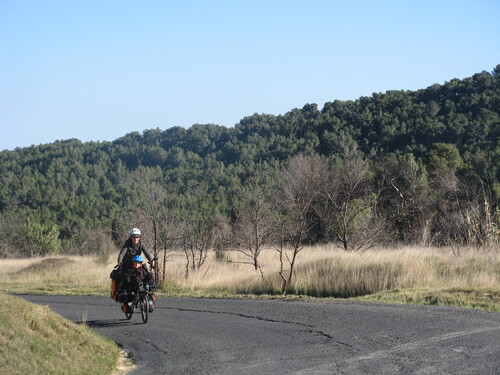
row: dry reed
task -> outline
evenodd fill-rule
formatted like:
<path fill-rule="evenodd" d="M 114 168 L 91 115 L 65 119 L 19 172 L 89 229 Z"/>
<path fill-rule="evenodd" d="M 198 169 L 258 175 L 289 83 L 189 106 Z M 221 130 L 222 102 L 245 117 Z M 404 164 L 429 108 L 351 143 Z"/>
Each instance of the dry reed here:
<path fill-rule="evenodd" d="M 318 297 L 339 297 L 343 298 L 367 295 L 397 289 L 422 288 L 498 288 L 500 284 L 500 253 L 497 249 L 486 252 L 470 249 L 457 256 L 449 249 L 409 247 L 398 249 L 375 249 L 362 253 L 350 253 L 333 249 L 327 246 L 304 248 L 298 258 L 290 293 Z M 165 288 L 173 286 L 183 291 L 204 293 L 213 292 L 235 294 L 278 294 L 280 290 L 279 263 L 277 252 L 272 249 L 265 249 L 260 256 L 261 270 L 255 270 L 238 251 L 226 252 L 224 261 L 217 261 L 211 253 L 201 268 L 194 270 L 186 267 L 186 259 L 182 252 L 170 252 L 167 258 Z M 62 289 L 76 290 L 83 294 L 99 291 L 103 294 L 108 292 L 112 265 L 103 265 L 88 257 L 57 257 L 59 258 L 6 259 L 0 260 L 0 282 L 3 290 L 18 284 L 38 288 L 42 291 Z"/>
<path fill-rule="evenodd" d="M 394 289 L 415 288 L 487 288 L 500 286 L 500 251 L 481 252 L 473 249 L 462 251 L 461 256 L 456 256 L 448 249 L 424 248 L 376 249 L 362 253 L 352 253 L 330 249 L 327 245 L 305 249 L 300 253 L 290 292 L 295 294 L 319 297 L 351 297 L 371 294 Z M 185 276 L 185 266 L 181 254 L 173 255 L 168 263 L 168 281 L 188 290 L 222 290 L 234 293 L 276 293 L 280 290 L 279 265 L 277 253 L 270 248 L 261 253 L 260 262 L 262 266 L 263 275 L 245 263 L 239 252 L 231 252 L 225 255 L 229 262 L 218 262 L 213 258 L 209 258 L 206 264 L 198 270 L 191 270 L 187 278 Z"/>

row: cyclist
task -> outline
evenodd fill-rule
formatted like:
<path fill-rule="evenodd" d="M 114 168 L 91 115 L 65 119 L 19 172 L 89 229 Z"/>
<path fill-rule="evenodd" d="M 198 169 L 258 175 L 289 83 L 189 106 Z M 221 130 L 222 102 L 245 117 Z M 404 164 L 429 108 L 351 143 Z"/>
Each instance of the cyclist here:
<path fill-rule="evenodd" d="M 125 289 L 132 291 L 144 291 L 144 282 L 150 284 L 153 279 L 153 274 L 148 271 L 143 263 L 144 263 L 144 258 L 140 255 L 136 255 L 132 260 L 132 267 L 124 270 L 123 277 L 123 285 Z"/>
<path fill-rule="evenodd" d="M 141 231 L 137 228 L 132 228 L 129 232 L 129 238 L 127 239 L 122 247 L 118 257 L 118 266 L 123 266 L 124 269 L 130 268 L 132 264 L 132 258 L 137 255 L 142 255 L 143 253 L 150 263 L 153 268 L 155 267 L 155 260 L 149 251 L 145 247 L 141 241 Z"/>
<path fill-rule="evenodd" d="M 132 268 L 132 259 L 136 256 L 144 255 L 148 260 L 153 268 L 156 266 L 156 261 L 143 244 L 141 240 L 142 235 L 140 229 L 136 228 L 132 228 L 129 232 L 129 238 L 127 239 L 122 247 L 118 256 L 118 265 L 116 272 L 112 275 L 112 279 L 116 281 L 116 293 L 117 299 L 122 303 L 124 298 L 126 298 L 126 291 L 123 280 L 123 276 L 128 270 Z M 154 276 L 151 272 L 151 280 L 150 285 L 154 286 L 155 284 Z"/>
<path fill-rule="evenodd" d="M 150 272 L 149 272 L 144 264 L 144 258 L 140 255 L 135 255 L 132 260 L 132 266 L 123 270 L 122 279 L 122 284 L 121 299 L 124 300 L 126 299 L 127 292 L 136 292 L 134 291 L 145 292 L 145 283 L 149 285 L 150 287 L 154 287 L 154 275 Z M 149 309 L 151 313 L 154 308 L 155 297 L 152 295 L 151 303 Z"/>

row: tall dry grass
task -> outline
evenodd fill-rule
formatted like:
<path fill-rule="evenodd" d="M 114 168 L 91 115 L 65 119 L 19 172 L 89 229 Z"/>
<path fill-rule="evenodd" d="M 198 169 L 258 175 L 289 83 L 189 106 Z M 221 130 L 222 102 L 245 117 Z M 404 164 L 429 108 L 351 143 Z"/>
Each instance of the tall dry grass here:
<path fill-rule="evenodd" d="M 338 297 L 343 298 L 361 296 L 398 289 L 425 288 L 437 289 L 466 288 L 484 289 L 491 288 L 500 289 L 500 252 L 497 248 L 489 251 L 464 250 L 456 257 L 450 249 L 408 247 L 397 249 L 375 249 L 362 253 L 349 253 L 333 249 L 327 246 L 304 248 L 298 258 L 290 293 L 318 297 Z M 167 258 L 164 290 L 178 290 L 197 293 L 262 294 L 279 294 L 281 289 L 280 268 L 278 253 L 272 249 L 266 249 L 261 254 L 262 273 L 243 261 L 248 261 L 237 251 L 227 252 L 222 263 L 211 254 L 200 269 L 190 270 L 186 278 L 186 258 L 182 252 L 169 252 Z M 84 294 L 109 294 L 109 274 L 114 266 L 111 262 L 105 265 L 89 257 L 71 257 L 0 260 L 0 286 L 2 290 L 10 289 L 16 291 L 31 290 L 37 292 L 60 292 Z"/>
<path fill-rule="evenodd" d="M 341 253 L 325 257 L 321 260 L 312 260 L 302 265 L 297 271 L 296 281 L 293 287 L 294 293 L 321 297 L 325 296 L 342 297 L 352 297 L 372 294 L 395 289 L 420 288 L 442 289 L 447 288 L 481 288 L 498 287 L 500 283 L 500 253 L 480 253 L 471 250 L 458 257 L 443 249 L 413 248 L 407 248 L 400 250 L 375 250 L 361 254 Z"/>
<path fill-rule="evenodd" d="M 5 291 L 24 292 L 45 292 L 49 293 L 52 291 L 60 293 L 71 292 L 82 294 L 93 293 L 98 292 L 103 293 L 109 290 L 110 279 L 109 277 L 112 267 L 109 263 L 106 265 L 92 257 L 72 256 L 62 256 L 58 257 L 43 257 L 19 259 L 4 259 L 0 260 L 0 281 L 1 289 Z"/>
<path fill-rule="evenodd" d="M 333 250 L 327 246 L 305 248 L 299 255 L 290 293 L 320 297 L 351 297 L 371 294 L 394 289 L 415 288 L 485 288 L 498 287 L 500 283 L 500 251 L 494 250 L 483 252 L 472 249 L 462 251 L 460 256 L 455 256 L 450 249 L 408 247 L 400 249 L 375 249 L 362 253 L 351 253 Z M 173 254 L 167 264 L 168 281 L 185 289 L 196 291 L 222 290 L 233 293 L 250 293 L 255 294 L 278 293 L 280 289 L 279 258 L 275 251 L 269 249 L 262 252 L 260 260 L 264 276 L 249 265 L 241 263 L 244 259 L 238 251 L 225 254 L 230 262 L 218 262 L 211 257 L 204 266 L 185 277 L 185 260 L 181 254 Z"/>

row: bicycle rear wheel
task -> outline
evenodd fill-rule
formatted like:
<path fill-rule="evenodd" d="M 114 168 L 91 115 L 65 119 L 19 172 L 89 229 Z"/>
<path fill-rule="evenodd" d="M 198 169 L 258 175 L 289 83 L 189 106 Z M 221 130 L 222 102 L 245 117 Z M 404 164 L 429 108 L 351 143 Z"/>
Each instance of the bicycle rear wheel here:
<path fill-rule="evenodd" d="M 125 306 L 125 312 L 124 310 L 126 317 L 126 319 L 129 320 L 131 319 L 133 312 L 133 306 L 128 306 L 126 303 Z"/>

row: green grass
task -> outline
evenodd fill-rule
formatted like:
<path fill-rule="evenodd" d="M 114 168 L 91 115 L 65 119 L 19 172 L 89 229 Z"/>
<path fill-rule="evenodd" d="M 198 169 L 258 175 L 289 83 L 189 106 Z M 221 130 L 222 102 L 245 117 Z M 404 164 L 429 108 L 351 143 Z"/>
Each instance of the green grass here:
<path fill-rule="evenodd" d="M 356 300 L 376 302 L 410 304 L 418 304 L 442 306 L 451 306 L 496 311 L 500 311 L 500 288 L 462 288 L 428 289 L 397 289 L 370 295 L 354 298 Z"/>
<path fill-rule="evenodd" d="M 387 291 L 355 297 L 346 298 L 324 297 L 317 297 L 305 294 L 289 294 L 285 296 L 277 293 L 273 294 L 237 293 L 225 290 L 195 290 L 183 289 L 178 286 L 173 285 L 169 285 L 158 294 L 171 297 L 223 298 L 265 299 L 312 300 L 352 300 L 381 303 L 408 304 L 415 304 L 456 307 L 477 309 L 493 311 L 500 311 L 500 288 L 484 288 L 472 289 L 452 288 L 446 289 L 432 288 L 413 289 L 415 288 L 401 289 L 394 289 Z"/>
<path fill-rule="evenodd" d="M 0 375 L 14 375 L 37 374 L 51 375 L 64 374 L 111 374 L 116 371 L 119 360 L 120 350 L 114 342 L 99 335 L 85 326 L 73 323 L 54 313 L 46 306 L 36 305 L 16 296 L 0 293 L 2 304 L 0 311 Z"/>

